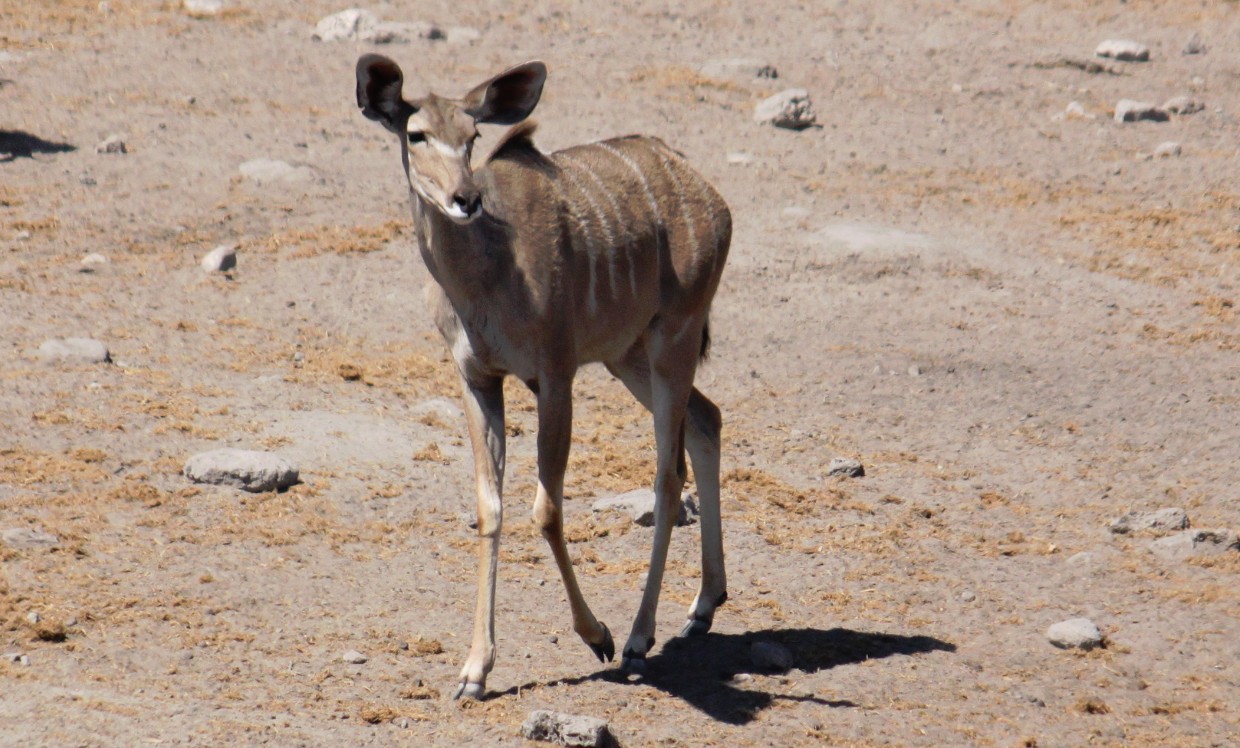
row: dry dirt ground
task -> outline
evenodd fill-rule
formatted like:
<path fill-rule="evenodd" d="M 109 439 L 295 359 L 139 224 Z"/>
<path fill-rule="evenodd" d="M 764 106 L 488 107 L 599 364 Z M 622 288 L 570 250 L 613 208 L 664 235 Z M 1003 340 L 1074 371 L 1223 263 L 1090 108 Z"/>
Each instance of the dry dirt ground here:
<path fill-rule="evenodd" d="M 343 3 L 227 0 L 220 15 L 192 19 L 174 0 L 0 0 L 0 529 L 30 528 L 57 536 L 57 547 L 0 547 L 0 651 L 0 692 L 0 745 L 513 745 L 525 715 L 539 707 L 606 718 L 622 745 L 1030 745 L 1225 746 L 1240 736 L 1240 555 L 1167 562 L 1146 550 L 1152 536 L 1111 536 L 1106 524 L 1129 510 L 1184 507 L 1196 528 L 1240 526 L 1240 190 L 1240 7 L 1234 2 L 812 2 L 686 3 L 382 2 L 368 7 L 386 20 L 473 26 L 479 38 L 386 44 L 417 90 L 459 93 L 509 64 L 541 57 L 552 71 L 537 117 L 544 150 L 633 131 L 658 135 L 686 153 L 731 203 L 736 227 L 731 260 L 713 310 L 714 356 L 698 380 L 725 410 L 724 514 L 731 597 L 709 637 L 665 649 L 697 587 L 697 527 L 676 531 L 650 674 L 630 681 L 599 665 L 573 632 L 553 562 L 527 518 L 533 493 L 534 417 L 529 394 L 510 388 L 508 511 L 499 590 L 499 662 L 481 704 L 447 700 L 469 642 L 474 580 L 471 477 L 453 374 L 424 310 L 395 143 L 353 106 L 353 62 L 373 44 L 311 41 L 312 25 Z M 648 418 L 603 371 L 580 373 L 566 516 L 583 585 L 600 619 L 626 633 L 637 604 L 652 531 L 590 512 L 592 497 L 649 485 L 653 470 Z M 301 465 L 303 483 L 283 493 L 257 495 L 189 484 L 179 471 L 190 454 L 222 446 L 274 450 Z M 786 86 L 809 90 L 822 126 L 795 133 L 754 124 L 753 105 Z M 1177 94 L 1199 98 L 1205 110 L 1163 122 L 1115 123 L 1109 114 L 1123 97 L 1159 103 Z M 45 339 L 78 336 L 105 341 L 112 364 L 43 363 L 32 353 Z M 1043 635 L 1049 624 L 1084 615 L 1100 625 L 1106 646 L 1086 654 L 1055 650 Z M 1150 62 L 1083 65 L 1104 38 L 1133 38 L 1150 45 Z M 752 641 L 779 641 L 794 653 L 794 669 L 745 677 Z M 256 157 L 289 161 L 306 180 L 255 184 L 238 167 Z M 778 79 L 700 73 L 702 63 L 744 56 L 775 66 Z M 203 273 L 197 259 L 220 243 L 238 243 L 239 267 L 227 277 Z M 841 454 L 862 460 L 865 478 L 827 478 L 827 464 Z M 1143 159 L 1165 140 L 1183 144 L 1179 157 Z M 118 134 L 129 152 L 99 155 L 96 143 Z M 340 661 L 350 648 L 370 656 L 363 666 Z M 1195 32 L 1207 53 L 1180 54 Z M 89 252 L 111 261 L 82 273 Z M 1057 118 L 1075 100 L 1084 114 Z"/>

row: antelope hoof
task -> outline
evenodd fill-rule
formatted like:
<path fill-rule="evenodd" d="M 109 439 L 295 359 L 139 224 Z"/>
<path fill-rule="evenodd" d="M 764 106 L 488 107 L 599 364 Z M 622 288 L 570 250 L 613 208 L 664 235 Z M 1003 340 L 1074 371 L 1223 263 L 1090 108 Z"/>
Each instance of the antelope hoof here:
<path fill-rule="evenodd" d="M 601 662 L 609 662 L 614 660 L 615 648 L 613 639 L 611 633 L 605 624 L 600 623 L 603 629 L 604 635 L 603 641 L 599 643 L 587 643 L 591 649 Z"/>
<path fill-rule="evenodd" d="M 630 652 L 626 652 L 622 658 L 621 668 L 626 673 L 636 675 L 640 675 L 645 673 L 647 668 L 646 656 Z"/>
<path fill-rule="evenodd" d="M 703 635 L 709 632 L 712 626 L 712 620 L 708 618 L 703 618 L 695 616 L 687 620 L 686 624 L 679 633 L 679 637 L 684 638 Z"/>
<path fill-rule="evenodd" d="M 453 700 L 458 700 L 463 697 L 470 700 L 481 701 L 484 693 L 484 684 L 464 681 L 459 684 L 452 697 Z"/>

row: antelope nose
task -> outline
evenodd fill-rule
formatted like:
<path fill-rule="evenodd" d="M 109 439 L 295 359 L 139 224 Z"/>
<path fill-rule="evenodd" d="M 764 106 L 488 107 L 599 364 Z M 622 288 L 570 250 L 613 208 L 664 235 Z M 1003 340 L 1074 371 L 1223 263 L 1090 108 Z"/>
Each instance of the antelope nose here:
<path fill-rule="evenodd" d="M 472 190 L 467 192 L 457 192 L 453 197 L 454 205 L 467 216 L 473 216 L 481 209 L 481 198 L 480 193 Z"/>

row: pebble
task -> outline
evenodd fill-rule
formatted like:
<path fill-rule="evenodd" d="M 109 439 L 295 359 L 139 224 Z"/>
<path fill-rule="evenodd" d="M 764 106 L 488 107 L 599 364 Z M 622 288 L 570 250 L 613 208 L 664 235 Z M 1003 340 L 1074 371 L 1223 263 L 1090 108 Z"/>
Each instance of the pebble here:
<path fill-rule="evenodd" d="M 200 264 L 205 272 L 225 272 L 234 269 L 237 263 L 236 250 L 235 245 L 222 245 L 215 248 L 202 258 Z"/>
<path fill-rule="evenodd" d="M 236 487 L 251 492 L 264 492 L 288 487 L 298 482 L 299 470 L 281 456 L 266 452 L 234 449 L 218 449 L 193 455 L 185 464 L 183 474 L 193 482 Z"/>
<path fill-rule="evenodd" d="M 780 76 L 774 66 L 762 60 L 751 58 L 729 58 L 712 60 L 703 64 L 698 71 L 703 76 L 714 78 L 753 78 L 776 79 Z"/>
<path fill-rule="evenodd" d="M 655 520 L 654 510 L 655 504 L 655 495 L 652 489 L 637 489 L 620 495 L 599 499 L 592 504 L 592 511 L 597 512 L 617 510 L 627 513 L 636 524 L 645 527 L 653 527 Z M 689 493 L 681 496 L 681 505 L 677 515 L 676 526 L 686 526 L 694 523 L 698 514 L 696 502 Z"/>
<path fill-rule="evenodd" d="M 1221 555 L 1228 552 L 1240 552 L 1240 539 L 1234 531 L 1226 529 L 1215 529 L 1211 530 L 1199 529 L 1185 531 L 1153 541 L 1149 546 L 1150 551 L 1162 558 L 1169 560 L 1178 560 Z"/>
<path fill-rule="evenodd" d="M 29 666 L 30 662 L 29 658 L 26 654 L 18 652 L 11 652 L 3 655 L 3 658 L 14 664 L 20 664 L 24 666 Z"/>
<path fill-rule="evenodd" d="M 1063 113 L 1064 119 L 1072 119 L 1077 118 L 1086 119 L 1091 118 L 1087 113 L 1083 105 L 1078 101 L 1071 101 L 1066 107 Z"/>
<path fill-rule="evenodd" d="M 217 15 L 223 10 L 223 4 L 222 0 L 184 0 L 183 5 L 184 10 L 190 15 L 196 17 L 208 17 Z"/>
<path fill-rule="evenodd" d="M 1184 116 L 1192 115 L 1205 109 L 1205 104 L 1189 96 L 1184 95 L 1174 97 L 1168 100 L 1162 105 L 1162 109 L 1173 114 Z"/>
<path fill-rule="evenodd" d="M 26 616 L 27 622 L 32 625 L 38 624 L 42 619 L 41 615 L 36 611 L 30 611 Z"/>
<path fill-rule="evenodd" d="M 966 603 L 972 602 L 976 600 L 976 593 L 970 590 L 967 590 L 961 593 L 961 600 Z"/>
<path fill-rule="evenodd" d="M 295 166 L 284 161 L 264 158 L 257 158 L 243 163 L 239 166 L 239 170 L 243 177 L 259 185 L 278 182 L 292 183 L 313 181 L 315 177 L 314 170 L 306 166 Z"/>
<path fill-rule="evenodd" d="M 378 17 L 370 11 L 358 8 L 351 8 L 322 18 L 317 24 L 312 34 L 313 39 L 326 42 L 349 40 L 361 40 L 364 34 L 372 33 L 380 24 Z"/>
<path fill-rule="evenodd" d="M 412 22 L 384 22 L 373 12 L 356 7 L 322 18 L 316 25 L 312 35 L 313 39 L 324 42 L 357 41 L 379 44 L 407 43 L 417 39 L 436 41 L 445 41 L 451 44 L 469 44 L 481 38 L 481 32 L 474 27 L 455 26 L 445 29 L 433 23 L 416 21 Z"/>
<path fill-rule="evenodd" d="M 1154 151 L 1153 156 L 1157 158 L 1177 157 L 1181 155 L 1182 151 L 1181 143 L 1174 141 L 1166 141 L 1158 145 Z"/>
<path fill-rule="evenodd" d="M 801 130 L 816 125 L 816 118 L 807 89 L 796 88 L 786 90 L 772 96 L 759 103 L 755 109 L 754 120 L 760 124 L 770 124 L 776 127 L 788 129 Z"/>
<path fill-rule="evenodd" d="M 363 664 L 368 661 L 368 657 L 365 655 L 355 650 L 347 650 L 341 657 L 342 661 L 349 664 Z"/>
<path fill-rule="evenodd" d="M 1090 620 L 1086 618 L 1076 618 L 1057 623 L 1049 627 L 1046 632 L 1047 639 L 1055 646 L 1064 649 L 1076 649 L 1089 650 L 1102 644 L 1103 638 L 1097 626 Z"/>
<path fill-rule="evenodd" d="M 1115 59 L 1121 61 L 1149 61 L 1150 55 L 1148 47 L 1141 43 L 1129 40 L 1106 40 L 1099 44 L 1095 51 L 1095 56 Z"/>
<path fill-rule="evenodd" d="M 79 271 L 83 273 L 91 273 L 110 264 L 110 260 L 104 255 L 97 253 L 91 253 L 82 258 L 79 263 Z"/>
<path fill-rule="evenodd" d="M 49 548 L 55 548 L 59 546 L 59 537 L 44 532 L 24 527 L 7 528 L 0 535 L 0 542 L 11 548 L 18 549 Z"/>
<path fill-rule="evenodd" d="M 93 363 L 111 363 L 111 357 L 105 344 L 97 340 L 85 338 L 66 338 L 64 339 L 50 339 L 42 343 L 38 350 L 39 357 L 48 362 Z"/>
<path fill-rule="evenodd" d="M 752 154 L 745 152 L 730 152 L 726 154 L 726 163 L 733 165 L 748 165 L 754 163 L 755 160 Z"/>
<path fill-rule="evenodd" d="M 859 461 L 851 458 L 843 457 L 837 457 L 832 459 L 828 466 L 827 476 L 849 477 L 849 478 L 865 476 L 864 465 Z"/>
<path fill-rule="evenodd" d="M 1167 112 L 1152 104 L 1128 99 L 1122 99 L 1115 105 L 1114 118 L 1116 122 L 1132 122 L 1145 120 L 1156 121 L 1165 121 L 1169 119 Z"/>
<path fill-rule="evenodd" d="M 125 143 L 118 135 L 111 135 L 96 145 L 96 153 L 103 154 L 124 154 L 129 152 Z"/>
<path fill-rule="evenodd" d="M 1199 33 L 1195 32 L 1186 43 L 1182 50 L 1182 54 L 1186 56 L 1204 54 L 1207 52 L 1207 47 L 1203 42 Z"/>
<path fill-rule="evenodd" d="M 785 672 L 793 668 L 794 660 L 792 652 L 786 647 L 775 642 L 759 641 L 753 643 L 750 648 L 750 658 L 756 670 Z"/>
<path fill-rule="evenodd" d="M 1163 508 L 1150 512 L 1132 511 L 1111 522 L 1108 528 L 1112 534 L 1130 534 L 1147 530 L 1151 530 L 1164 533 L 1189 528 L 1189 519 L 1187 513 L 1182 508 Z"/>
<path fill-rule="evenodd" d="M 603 748 L 617 744 L 607 722 L 594 717 L 553 712 L 544 710 L 534 710 L 520 727 L 520 735 L 529 740 L 552 742 L 568 746 L 578 746 L 588 748 Z"/>

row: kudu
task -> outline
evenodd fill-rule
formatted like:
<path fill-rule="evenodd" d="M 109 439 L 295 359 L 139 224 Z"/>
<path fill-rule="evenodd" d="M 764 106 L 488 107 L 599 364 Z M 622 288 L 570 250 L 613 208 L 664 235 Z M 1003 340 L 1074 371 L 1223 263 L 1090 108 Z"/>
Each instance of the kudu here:
<path fill-rule="evenodd" d="M 708 346 L 708 315 L 731 241 L 731 217 L 725 202 L 677 153 L 655 138 L 627 136 L 544 154 L 532 144 L 533 125 L 524 122 L 540 99 L 547 68 L 539 61 L 512 67 L 455 100 L 434 95 L 405 100 L 401 67 L 386 57 L 367 53 L 357 63 L 357 102 L 363 113 L 398 135 L 419 249 L 432 279 L 426 291 L 435 319 L 461 375 L 477 488 L 479 578 L 472 645 L 454 697 L 481 698 L 495 658 L 494 609 L 505 455 L 503 378 L 511 373 L 536 395 L 538 487 L 532 514 L 555 559 L 567 593 L 574 629 L 601 660 L 612 660 L 615 648 L 610 632 L 590 611 L 575 577 L 562 526 L 562 492 L 571 439 L 572 381 L 580 365 L 601 361 L 653 415 L 657 450 L 655 530 L 647 580 L 636 618 L 621 657 L 627 671 L 641 671 L 654 640 L 656 610 L 673 523 L 686 477 L 685 448 L 692 460 L 701 510 L 702 570 L 700 589 L 681 635 L 707 632 L 726 592 L 719 500 L 720 411 L 694 387 L 695 371 Z M 478 124 L 513 125 L 482 167 L 475 171 L 470 162 Z"/>

